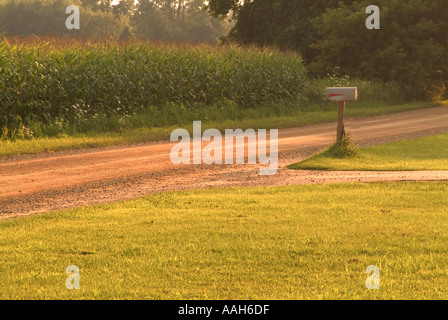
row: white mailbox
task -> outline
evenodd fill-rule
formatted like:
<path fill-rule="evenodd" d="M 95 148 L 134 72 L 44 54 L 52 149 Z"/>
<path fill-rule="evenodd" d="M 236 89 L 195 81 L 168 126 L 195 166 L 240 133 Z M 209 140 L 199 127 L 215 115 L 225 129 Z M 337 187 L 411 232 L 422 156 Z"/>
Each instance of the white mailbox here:
<path fill-rule="evenodd" d="M 330 101 L 356 101 L 357 99 L 357 87 L 331 87 L 326 89 L 327 96 L 327 100 Z"/>

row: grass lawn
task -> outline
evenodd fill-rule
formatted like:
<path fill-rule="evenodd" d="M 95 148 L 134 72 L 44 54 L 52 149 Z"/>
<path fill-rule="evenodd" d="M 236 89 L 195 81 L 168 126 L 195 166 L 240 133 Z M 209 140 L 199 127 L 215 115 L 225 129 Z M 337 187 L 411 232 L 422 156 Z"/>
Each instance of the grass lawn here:
<path fill-rule="evenodd" d="M 0 140 L 0 156 L 7 156 L 23 154 L 30 154 L 73 149 L 79 149 L 101 147 L 113 145 L 121 145 L 161 140 L 168 140 L 172 131 L 178 127 L 182 127 L 191 130 L 193 120 L 203 120 L 203 130 L 210 128 L 215 128 L 221 131 L 232 128 L 275 129 L 297 127 L 322 123 L 334 122 L 337 118 L 337 109 L 329 105 L 323 109 L 318 106 L 312 106 L 307 110 L 294 110 L 287 116 L 273 116 L 270 110 L 247 110 L 242 119 L 238 120 L 209 121 L 198 116 L 191 119 L 183 125 L 154 127 L 148 128 L 143 124 L 155 122 L 151 115 L 137 115 L 130 119 L 129 127 L 116 130 L 108 131 L 104 128 L 110 126 L 111 119 L 97 120 L 91 127 L 88 132 L 62 135 L 51 138 L 40 138 L 29 140 L 4 141 Z M 347 111 L 347 117 L 360 118 L 434 107 L 446 104 L 446 102 L 435 103 L 427 102 L 420 102 L 395 105 L 384 103 L 360 102 L 350 106 Z"/>
<path fill-rule="evenodd" d="M 340 159 L 332 157 L 326 149 L 324 151 L 304 161 L 288 166 L 292 169 L 311 170 L 354 171 L 358 170 L 365 171 L 395 171 L 434 170 L 448 170 L 448 133 L 439 135 L 426 137 L 412 140 L 408 140 L 385 144 L 361 149 L 358 155 L 354 157 Z"/>
<path fill-rule="evenodd" d="M 401 183 L 337 184 L 285 187 L 222 189 L 157 194 L 126 202 L 89 207 L 0 222 L 0 299 L 287 299 L 448 299 L 448 184 L 440 182 L 414 183 Z M 65 270 L 70 264 L 80 267 L 81 290 L 67 290 Z M 381 290 L 366 290 L 366 270 L 370 264 L 380 268 Z"/>

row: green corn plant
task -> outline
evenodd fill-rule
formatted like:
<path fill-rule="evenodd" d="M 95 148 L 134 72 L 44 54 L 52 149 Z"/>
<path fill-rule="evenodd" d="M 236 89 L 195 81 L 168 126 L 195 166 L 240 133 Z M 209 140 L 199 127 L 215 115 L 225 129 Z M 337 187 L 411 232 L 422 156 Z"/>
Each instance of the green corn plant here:
<path fill-rule="evenodd" d="M 208 46 L 204 45 L 188 46 L 169 44 L 137 42 L 124 45 L 117 42 L 82 42 L 78 40 L 69 41 L 65 39 L 11 39 L 3 38 L 0 42 L 0 128 L 11 125 L 17 115 L 47 124 L 58 118 L 73 124 L 80 124 L 95 116 L 125 116 L 138 113 L 152 106 L 159 108 L 161 112 L 170 113 L 170 105 L 177 104 L 189 109 L 199 105 L 211 106 L 230 101 L 240 109 L 262 107 L 269 104 L 301 100 L 307 81 L 302 59 L 296 54 L 286 54 L 267 49 Z"/>

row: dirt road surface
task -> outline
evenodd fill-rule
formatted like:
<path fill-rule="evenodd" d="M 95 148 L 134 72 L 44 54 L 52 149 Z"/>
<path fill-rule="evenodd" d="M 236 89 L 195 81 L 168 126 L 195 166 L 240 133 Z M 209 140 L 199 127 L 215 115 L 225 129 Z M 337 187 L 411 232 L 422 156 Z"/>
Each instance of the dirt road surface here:
<path fill-rule="evenodd" d="M 123 146 L 35 155 L 7 157 L 0 159 L 0 217 L 22 216 L 87 205 L 129 199 L 157 192 L 217 187 L 260 186 L 272 186 L 302 184 L 344 182 L 448 180 L 448 171 L 394 172 L 346 172 L 298 171 L 286 169 L 287 165 L 304 159 L 334 142 L 336 133 L 336 123 L 280 130 L 278 144 L 279 170 L 277 174 L 270 176 L 260 176 L 259 171 L 260 165 L 173 165 L 170 160 L 170 152 L 175 143 L 169 142 L 150 143 L 130 146 Z M 384 116 L 352 120 L 346 120 L 346 129 L 358 145 L 365 146 L 441 133 L 448 132 L 448 107 L 440 107 Z"/>

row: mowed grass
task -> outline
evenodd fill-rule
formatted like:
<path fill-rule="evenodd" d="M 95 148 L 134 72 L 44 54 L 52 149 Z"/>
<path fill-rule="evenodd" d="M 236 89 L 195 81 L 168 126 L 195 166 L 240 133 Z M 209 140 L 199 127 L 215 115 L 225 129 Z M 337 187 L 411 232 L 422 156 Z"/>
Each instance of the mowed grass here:
<path fill-rule="evenodd" d="M 157 194 L 126 202 L 89 207 L 0 222 L 0 299 L 444 299 L 448 298 L 448 184 L 444 182 L 407 183 L 334 184 L 285 187 L 222 189 Z M 70 264 L 80 267 L 80 290 L 68 290 L 65 285 L 66 277 L 65 270 Z M 365 270 L 371 264 L 380 268 L 380 290 L 367 290 L 365 284 L 367 277 Z"/>
<path fill-rule="evenodd" d="M 48 137 L 34 138 L 29 140 L 21 139 L 13 141 L 9 140 L 0 140 L 0 156 L 7 156 L 89 148 L 94 148 L 115 145 L 122 145 L 162 140 L 169 140 L 171 132 L 178 127 L 183 127 L 191 131 L 193 120 L 201 120 L 203 130 L 214 128 L 224 132 L 225 129 L 238 128 L 245 130 L 249 128 L 256 129 L 278 129 L 298 127 L 323 123 L 334 122 L 337 117 L 337 110 L 331 105 L 326 108 L 311 106 L 305 110 L 300 106 L 291 109 L 289 115 L 285 115 L 289 107 L 276 107 L 282 109 L 277 112 L 264 108 L 241 111 L 241 114 L 210 114 L 206 113 L 194 115 L 189 113 L 182 115 L 183 124 L 177 125 L 166 125 L 159 127 L 149 127 L 148 123 L 154 122 L 153 114 L 143 114 L 130 117 L 128 124 L 122 129 L 119 123 L 119 119 L 101 119 L 92 124 L 90 130 L 84 133 L 64 134 L 54 137 Z M 382 115 L 441 106 L 443 103 L 420 102 L 392 105 L 385 103 L 360 102 L 351 106 L 347 112 L 347 117 L 358 118 Z M 112 126 L 115 130 L 105 129 Z M 215 119 L 220 118 L 220 120 L 207 120 L 211 118 Z M 110 122 L 117 122 L 116 127 Z"/>
<path fill-rule="evenodd" d="M 361 149 L 358 155 L 354 157 L 341 159 L 332 157 L 327 149 L 310 158 L 301 162 L 288 166 L 292 169 L 313 170 L 353 171 L 351 170 L 372 171 L 396 171 L 435 170 L 448 170 L 448 133 L 416 139 L 384 144 Z"/>

